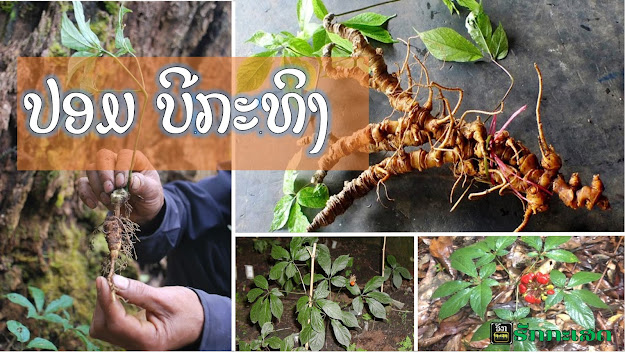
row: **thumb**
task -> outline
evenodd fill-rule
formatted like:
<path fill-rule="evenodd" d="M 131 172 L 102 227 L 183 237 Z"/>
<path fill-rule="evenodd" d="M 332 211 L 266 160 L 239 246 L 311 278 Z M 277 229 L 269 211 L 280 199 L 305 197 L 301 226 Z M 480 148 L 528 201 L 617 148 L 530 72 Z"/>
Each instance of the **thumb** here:
<path fill-rule="evenodd" d="M 162 187 L 160 184 L 160 179 L 156 180 L 150 176 L 146 176 L 145 174 L 136 172 L 132 174 L 130 186 L 130 190 L 132 194 L 138 195 L 144 199 L 142 200 L 148 201 L 159 197 L 160 191 Z"/>
<path fill-rule="evenodd" d="M 118 275 L 114 275 L 113 282 L 117 290 L 117 294 L 131 303 L 150 311 L 160 311 L 161 307 L 158 297 L 157 289 L 141 282 Z"/>

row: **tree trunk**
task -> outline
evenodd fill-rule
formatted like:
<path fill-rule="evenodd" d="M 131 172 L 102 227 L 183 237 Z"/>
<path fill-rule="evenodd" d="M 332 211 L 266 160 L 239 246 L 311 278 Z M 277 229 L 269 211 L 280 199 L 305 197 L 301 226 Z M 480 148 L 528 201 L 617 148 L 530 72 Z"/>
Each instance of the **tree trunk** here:
<path fill-rule="evenodd" d="M 74 297 L 74 306 L 70 313 L 73 324 L 89 324 L 95 299 L 94 279 L 100 272 L 100 259 L 107 253 L 106 244 L 96 240 L 94 250 L 88 251 L 90 244 L 87 236 L 98 227 L 106 212 L 103 208 L 93 211 L 80 202 L 74 190 L 74 181 L 84 173 L 67 171 L 16 171 L 17 108 L 16 75 L 18 57 L 64 56 L 72 54 L 60 44 L 61 13 L 67 9 L 69 18 L 74 19 L 70 4 L 66 2 L 2 2 L 0 9 L 0 167 L 3 171 L 0 175 L 0 295 L 15 291 L 30 298 L 26 285 L 38 286 L 46 291 L 46 302 L 65 294 Z M 130 38 L 138 56 L 230 56 L 231 33 L 230 2 L 129 2 L 124 5 L 134 11 L 125 16 L 125 35 Z M 59 325 L 42 327 L 32 319 L 26 320 L 25 310 L 3 298 L 0 302 L 0 349 L 20 348 L 9 344 L 13 338 L 5 329 L 7 320 L 18 320 L 30 328 L 34 338 L 37 334 L 56 342 L 64 349 L 85 349 L 72 334 L 60 333 Z M 111 2 L 83 2 L 86 18 L 91 20 L 91 27 L 104 43 L 113 43 L 119 4 Z"/>

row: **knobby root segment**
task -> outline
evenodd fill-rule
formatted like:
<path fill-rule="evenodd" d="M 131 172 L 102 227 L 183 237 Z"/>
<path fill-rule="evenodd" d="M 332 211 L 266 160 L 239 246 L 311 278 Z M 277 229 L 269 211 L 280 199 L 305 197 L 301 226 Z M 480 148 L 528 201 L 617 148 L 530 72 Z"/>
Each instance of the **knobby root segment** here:
<path fill-rule="evenodd" d="M 334 67 L 330 59 L 333 44 L 329 44 L 324 50 L 323 67 L 331 78 L 354 78 L 362 85 L 379 91 L 386 95 L 392 108 L 403 115 L 396 120 L 386 118 L 380 123 L 370 124 L 349 136 L 336 139 L 319 163 L 319 169 L 312 178 L 312 183 L 321 183 L 328 172 L 344 157 L 356 152 L 370 153 L 389 150 L 393 155 L 365 170 L 360 176 L 345 184 L 343 190 L 329 199 L 325 207 L 314 219 L 308 227 L 308 232 L 330 224 L 357 200 L 393 176 L 451 164 L 451 168 L 458 181 L 463 177 L 476 181 L 490 185 L 488 190 L 470 194 L 468 199 L 475 199 L 496 191 L 500 194 L 513 193 L 522 200 L 525 208 L 523 221 L 515 231 L 521 231 L 527 224 L 531 215 L 548 210 L 549 197 L 556 192 L 566 206 L 576 209 L 583 206 L 591 210 L 595 206 L 603 210 L 609 209 L 609 201 L 603 193 L 604 188 L 599 175 L 595 175 L 590 186 L 582 186 L 578 176 L 575 172 L 567 183 L 559 171 L 563 162 L 552 145 L 547 143 L 543 129 L 540 113 L 540 103 L 542 96 L 542 76 L 536 63 L 535 67 L 539 81 L 539 91 L 536 110 L 541 160 L 519 141 L 515 140 L 503 129 L 497 131 L 494 124 L 488 130 L 479 117 L 471 122 L 465 120 L 466 112 L 459 120 L 455 116 L 462 101 L 463 91 L 458 88 L 448 88 L 430 81 L 425 67 L 418 61 L 427 82 L 414 82 L 407 59 L 398 72 L 389 73 L 381 49 L 374 49 L 358 30 L 346 27 L 338 23 L 332 23 L 333 15 L 329 13 L 324 20 L 324 25 L 327 30 L 353 42 L 353 57 L 365 57 L 368 61 L 369 73 L 359 68 Z M 417 101 L 412 87 L 428 89 L 428 100 L 421 106 Z M 454 92 L 458 94 L 458 100 L 454 107 L 442 92 Z M 440 107 L 438 113 L 433 113 L 433 100 L 436 92 Z M 410 87 L 402 89 L 400 79 L 406 73 Z M 419 148 L 410 152 L 406 152 L 406 147 Z M 476 111 L 491 115 L 499 112 Z"/>
<path fill-rule="evenodd" d="M 116 288 L 113 282 L 113 277 L 117 271 L 122 270 L 127 265 L 123 256 L 124 255 L 128 258 L 136 258 L 133 244 L 136 239 L 136 232 L 139 231 L 139 225 L 128 218 L 132 210 L 129 203 L 130 193 L 124 189 L 116 189 L 111 195 L 111 201 L 114 207 L 113 213 L 107 216 L 102 226 L 102 230 L 106 239 L 109 251 L 109 257 L 103 266 L 103 272 L 106 276 L 114 301 L 116 298 Z"/>

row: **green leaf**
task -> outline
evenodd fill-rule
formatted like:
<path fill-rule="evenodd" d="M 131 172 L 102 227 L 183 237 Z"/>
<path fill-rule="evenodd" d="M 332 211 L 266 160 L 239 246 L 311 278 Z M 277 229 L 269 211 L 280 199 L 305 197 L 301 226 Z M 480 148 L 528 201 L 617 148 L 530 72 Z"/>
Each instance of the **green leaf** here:
<path fill-rule="evenodd" d="M 591 309 L 584 303 L 580 297 L 574 294 L 568 294 L 564 293 L 564 301 L 567 312 L 573 321 L 574 321 L 581 326 L 586 329 L 590 329 L 594 330 L 595 326 L 595 318 Z"/>
<path fill-rule="evenodd" d="M 309 345 L 311 351 L 319 351 L 323 348 L 325 341 L 325 332 L 321 333 L 313 330 L 310 338 Z"/>
<path fill-rule="evenodd" d="M 493 34 L 489 43 L 489 52 L 493 53 L 493 57 L 498 60 L 504 59 L 508 53 L 508 41 L 507 36 L 503 27 L 500 22 Z"/>
<path fill-rule="evenodd" d="M 493 320 L 490 320 L 481 325 L 474 333 L 472 337 L 471 341 L 479 341 L 490 337 L 490 324 L 494 322 L 501 322 L 501 320 L 495 320 L 497 319 Z"/>
<path fill-rule="evenodd" d="M 473 0 L 456 0 L 457 4 L 461 6 L 467 8 L 471 11 L 477 11 L 481 9 L 481 6 L 477 1 Z"/>
<path fill-rule="evenodd" d="M 384 307 L 381 303 L 374 299 L 373 298 L 365 297 L 365 300 L 368 306 L 369 312 L 374 316 L 377 318 L 382 319 L 386 319 L 386 311 Z"/>
<path fill-rule="evenodd" d="M 259 88 L 268 77 L 273 63 L 273 57 L 260 57 L 256 56 L 245 59 L 237 70 L 236 83 L 236 94 L 243 92 L 253 91 Z"/>
<path fill-rule="evenodd" d="M 315 289 L 313 296 L 313 299 L 317 300 L 318 299 L 325 299 L 330 293 L 328 286 L 328 281 L 322 281 Z"/>
<path fill-rule="evenodd" d="M 315 307 L 311 307 L 311 316 L 310 320 L 311 326 L 315 331 L 320 332 L 324 332 L 325 328 L 321 310 Z"/>
<path fill-rule="evenodd" d="M 334 262 L 331 267 L 331 274 L 329 275 L 333 276 L 346 268 L 350 258 L 349 255 L 340 255 Z"/>
<path fill-rule="evenodd" d="M 454 3 L 452 0 L 442 0 L 449 10 L 451 15 L 455 14 L 453 13 L 459 14 L 459 12 Z"/>
<path fill-rule="evenodd" d="M 583 284 L 592 282 L 597 280 L 601 278 L 601 274 L 597 273 L 581 271 L 572 276 L 568 283 L 567 287 L 574 287 Z"/>
<path fill-rule="evenodd" d="M 402 278 L 400 274 L 396 271 L 393 271 L 393 275 L 392 282 L 395 287 L 396 288 L 400 288 L 402 283 Z"/>
<path fill-rule="evenodd" d="M 296 180 L 298 175 L 298 171 L 294 170 L 285 170 L 283 180 L 283 193 L 286 195 L 293 194 L 293 196 L 296 192 L 295 187 L 296 189 Z"/>
<path fill-rule="evenodd" d="M 342 316 L 341 320 L 345 326 L 353 328 L 360 328 L 360 327 L 356 318 L 354 314 L 350 312 L 346 311 L 342 311 Z"/>
<path fill-rule="evenodd" d="M 286 267 L 289 263 L 285 261 L 278 263 L 272 267 L 269 274 L 269 278 L 273 280 L 277 280 L 278 279 L 282 276 L 284 272 Z"/>
<path fill-rule="evenodd" d="M 480 257 L 476 263 L 475 264 L 476 267 L 480 267 L 491 262 L 495 259 L 495 255 L 489 252 Z"/>
<path fill-rule="evenodd" d="M 269 293 L 274 295 L 278 297 L 280 297 L 284 296 L 280 291 L 278 288 L 272 288 L 270 292 Z"/>
<path fill-rule="evenodd" d="M 9 320 L 8 322 L 7 320 L 7 327 L 10 332 L 15 335 L 18 341 L 21 342 L 27 342 L 30 338 L 30 332 L 28 328 L 21 323 L 17 321 L 13 320 Z"/>
<path fill-rule="evenodd" d="M 50 341 L 40 337 L 37 337 L 30 341 L 26 347 L 26 348 L 35 349 L 49 350 L 58 351 L 57 347 L 51 342 Z"/>
<path fill-rule="evenodd" d="M 518 309 L 517 309 L 515 313 L 514 314 L 514 320 L 519 320 L 524 318 L 528 316 L 530 312 L 530 308 L 528 307 L 522 307 Z"/>
<path fill-rule="evenodd" d="M 29 291 L 34 300 L 37 312 L 41 312 L 43 310 L 44 306 L 45 295 L 43 291 L 40 289 L 32 286 L 28 286 Z"/>
<path fill-rule="evenodd" d="M 486 283 L 489 287 L 498 286 L 501 284 L 497 281 L 491 278 L 487 278 L 483 280 L 483 283 Z"/>
<path fill-rule="evenodd" d="M 261 295 L 264 293 L 264 290 L 260 288 L 254 288 L 250 290 L 247 295 L 248 302 L 252 303 L 253 302 Z"/>
<path fill-rule="evenodd" d="M 37 311 L 32 303 L 25 297 L 20 294 L 16 293 L 10 293 L 6 295 L 7 299 L 14 303 L 24 307 L 28 309 L 27 314 L 27 318 L 29 318 L 35 316 Z"/>
<path fill-rule="evenodd" d="M 58 311 L 64 309 L 71 307 L 73 304 L 73 298 L 69 296 L 64 294 L 59 298 L 49 303 L 45 311 L 46 315 L 48 313 L 53 313 Z"/>
<path fill-rule="evenodd" d="M 322 0 L 314 0 L 312 1 L 313 11 L 315 15 L 318 19 L 323 20 L 324 18 L 328 13 L 328 11 L 325 6 Z"/>
<path fill-rule="evenodd" d="M 81 332 L 86 335 L 88 335 L 89 334 L 90 326 L 85 324 L 84 325 L 80 325 L 75 328 L 77 330 Z"/>
<path fill-rule="evenodd" d="M 261 338 L 263 339 L 270 333 L 274 331 L 274 328 L 272 323 L 268 322 L 268 323 L 263 324 L 261 328 Z"/>
<path fill-rule="evenodd" d="M 293 263 L 289 263 L 286 268 L 285 270 L 285 274 L 287 278 L 292 278 L 297 272 L 297 268 Z"/>
<path fill-rule="evenodd" d="M 325 299 L 321 299 L 317 301 L 317 302 L 321 308 L 329 317 L 340 320 L 342 317 L 340 306 L 336 303 L 332 301 Z"/>
<path fill-rule="evenodd" d="M 537 256 L 538 256 L 538 252 L 534 251 L 533 252 L 529 252 L 527 255 L 528 257 L 533 258 Z"/>
<path fill-rule="evenodd" d="M 313 45 L 312 46 L 313 52 L 316 52 L 320 50 L 327 44 L 331 42 L 331 41 L 325 29 L 322 25 L 313 33 L 312 37 L 312 41 Z"/>
<path fill-rule="evenodd" d="M 381 27 L 375 27 L 363 25 L 351 25 L 347 27 L 350 27 L 359 30 L 363 35 L 370 38 L 383 43 L 396 43 L 399 41 L 394 40 L 390 34 L 387 30 Z"/>
<path fill-rule="evenodd" d="M 265 342 L 269 347 L 275 350 L 279 350 L 283 342 L 280 338 L 276 336 L 273 336 L 266 339 Z"/>
<path fill-rule="evenodd" d="M 392 268 L 396 267 L 397 263 L 396 258 L 392 255 L 388 255 L 386 258 L 387 263 L 392 267 L 390 268 Z"/>
<path fill-rule="evenodd" d="M 492 292 L 489 286 L 485 283 L 481 283 L 479 286 L 474 287 L 470 295 L 470 305 L 474 312 L 484 320 L 484 316 L 486 312 L 488 305 L 492 299 Z"/>
<path fill-rule="evenodd" d="M 584 302 L 592 307 L 604 309 L 608 309 L 609 307 L 601 298 L 594 293 L 588 290 L 585 289 L 575 290 L 571 292 L 575 294 Z"/>
<path fill-rule="evenodd" d="M 92 48 L 88 40 L 84 37 L 70 20 L 65 12 L 63 12 L 61 20 L 61 41 L 62 45 L 75 50 L 80 51 L 86 51 Z"/>
<path fill-rule="evenodd" d="M 353 286 L 348 283 L 346 283 L 346 286 L 345 286 L 352 295 L 360 295 L 361 293 L 360 289 L 357 284 L 353 285 Z"/>
<path fill-rule="evenodd" d="M 69 320 L 67 320 L 63 318 L 59 315 L 54 313 L 47 313 L 41 317 L 42 320 L 55 323 L 65 323 Z"/>
<path fill-rule="evenodd" d="M 329 192 L 327 186 L 324 184 L 317 184 L 315 187 L 309 186 L 301 189 L 297 194 L 297 200 L 299 204 L 305 207 L 312 208 L 324 208 L 329 197 Z"/>
<path fill-rule="evenodd" d="M 505 309 L 494 309 L 495 314 L 502 320 L 511 321 L 513 320 L 513 313 L 511 310 Z"/>
<path fill-rule="evenodd" d="M 342 345 L 346 347 L 350 345 L 351 339 L 351 334 L 350 334 L 348 329 L 339 321 L 334 319 L 331 320 L 331 325 L 333 329 L 334 335 L 338 342 Z"/>
<path fill-rule="evenodd" d="M 451 262 L 451 266 L 457 270 L 466 274 L 474 278 L 478 276 L 477 270 L 475 265 L 471 258 L 467 257 L 452 257 Z"/>
<path fill-rule="evenodd" d="M 271 254 L 272 258 L 276 260 L 280 260 L 284 259 L 287 260 L 291 257 L 290 256 L 289 252 L 285 249 L 278 245 L 272 245 Z"/>
<path fill-rule="evenodd" d="M 265 298 L 267 299 L 263 299 L 258 316 L 258 322 L 261 326 L 261 327 L 266 323 L 271 322 L 272 318 L 272 314 L 270 300 L 269 298 Z"/>
<path fill-rule="evenodd" d="M 296 305 L 296 311 L 299 312 L 306 306 L 307 306 L 309 301 L 309 297 L 307 295 L 303 295 L 305 296 L 300 297 L 297 302 Z"/>
<path fill-rule="evenodd" d="M 456 281 L 451 281 L 444 283 L 436 289 L 436 290 L 432 295 L 432 299 L 443 297 L 454 294 L 460 290 L 470 286 L 472 283 L 459 280 L 454 280 Z"/>
<path fill-rule="evenodd" d="M 289 232 L 294 233 L 305 233 L 310 223 L 306 215 L 302 212 L 301 207 L 298 203 L 293 203 L 287 224 Z"/>
<path fill-rule="evenodd" d="M 563 273 L 558 270 L 552 270 L 550 273 L 550 278 L 553 284 L 558 287 L 564 287 L 566 282 L 566 277 Z"/>
<path fill-rule="evenodd" d="M 446 27 L 440 27 L 429 31 L 418 33 L 428 50 L 433 56 L 440 60 L 462 62 L 469 62 L 478 60 L 482 58 L 482 54 L 478 48 L 453 29 Z"/>
<path fill-rule="evenodd" d="M 489 48 L 488 43 L 490 42 L 492 34 L 492 26 L 489 18 L 483 11 L 479 10 L 477 11 L 473 11 L 468 15 L 466 19 L 465 26 L 471 37 L 478 45 L 484 53 L 489 53 Z"/>
<path fill-rule="evenodd" d="M 491 276 L 496 270 L 496 265 L 494 262 L 490 262 L 492 263 L 489 263 L 480 268 L 479 275 L 481 279 L 486 278 Z"/>
<path fill-rule="evenodd" d="M 321 280 L 325 278 L 323 275 L 319 274 L 315 274 L 314 276 L 313 283 L 319 282 Z M 305 284 L 309 284 L 310 282 L 310 273 L 306 273 L 308 274 L 304 275 L 303 281 Z"/>
<path fill-rule="evenodd" d="M 133 12 L 122 4 L 121 5 L 118 14 L 118 19 L 116 28 L 115 43 L 115 47 L 125 52 L 129 52 L 134 53 L 134 50 L 131 45 L 129 39 L 124 37 L 123 32 L 124 25 L 123 22 L 123 18 L 126 13 Z"/>
<path fill-rule="evenodd" d="M 362 313 L 363 307 L 364 306 L 362 297 L 361 296 L 357 296 L 359 297 L 354 298 L 352 302 L 352 306 L 353 310 L 357 313 Z"/>
<path fill-rule="evenodd" d="M 559 288 L 555 288 L 554 291 L 555 293 L 552 295 L 548 295 L 546 300 L 545 301 L 545 309 L 548 309 L 556 305 L 561 302 L 564 296 L 563 290 Z"/>
<path fill-rule="evenodd" d="M 279 50 L 268 50 L 270 51 L 266 51 L 254 54 L 250 57 L 257 57 L 255 58 L 262 57 L 266 57 L 264 58 L 270 57 L 274 57 L 277 55 L 278 51 Z M 263 82 L 259 83 L 262 84 L 262 83 Z"/>
<path fill-rule="evenodd" d="M 521 236 L 521 241 L 525 242 L 527 244 L 538 251 L 541 251 L 542 245 L 542 241 L 540 237 L 541 236 Z"/>
<path fill-rule="evenodd" d="M 268 290 L 268 282 L 266 278 L 261 275 L 256 275 L 258 276 L 255 276 L 254 280 L 253 280 L 256 286 L 263 289 Z"/>
<path fill-rule="evenodd" d="M 297 55 L 294 56 L 308 56 L 308 57 L 312 56 L 313 51 L 311 46 L 307 41 L 300 38 L 295 37 L 291 38 L 287 42 L 287 47 L 291 50 Z"/>
<path fill-rule="evenodd" d="M 552 250 L 546 253 L 545 252 L 545 256 L 551 259 L 562 262 L 568 263 L 572 263 L 579 262 L 578 258 L 572 253 L 568 251 L 560 249 L 555 249 L 557 250 Z"/>
<path fill-rule="evenodd" d="M 290 215 L 292 205 L 295 198 L 293 195 L 285 195 L 279 200 L 274 209 L 274 217 L 269 231 L 274 231 L 280 229 L 286 225 Z"/>
<path fill-rule="evenodd" d="M 316 257 L 317 262 L 326 274 L 326 275 L 330 275 L 331 271 L 331 259 L 330 255 L 329 250 L 326 246 L 322 244 L 318 244 L 317 249 L 317 259 Z"/>
<path fill-rule="evenodd" d="M 365 295 L 368 297 L 370 297 L 378 301 L 383 304 L 390 304 L 392 301 L 391 297 L 386 293 L 381 292 L 377 291 L 373 291 Z"/>
<path fill-rule="evenodd" d="M 348 40 L 343 38 L 336 34 L 335 33 L 327 32 L 327 34 L 331 41 L 347 51 L 347 52 L 352 53 L 353 51 L 353 46 L 352 42 Z"/>
<path fill-rule="evenodd" d="M 364 287 L 362 291 L 365 294 L 374 290 L 375 289 L 380 288 L 381 286 L 384 282 L 384 277 L 380 276 L 375 276 L 367 282 Z"/>
<path fill-rule="evenodd" d="M 564 243 L 568 242 L 571 238 L 571 236 L 546 236 L 545 241 L 544 250 L 545 252 L 553 249 Z"/>
<path fill-rule="evenodd" d="M 511 245 L 516 241 L 517 237 L 518 236 L 498 236 L 494 238 L 496 238 L 495 247 L 496 248 L 492 250 L 499 250 L 504 249 Z"/>
<path fill-rule="evenodd" d="M 412 279 L 412 277 L 410 273 L 406 268 L 402 267 L 398 267 L 394 269 L 404 278 L 408 280 Z"/>
<path fill-rule="evenodd" d="M 466 288 L 458 292 L 451 297 L 444 303 L 442 305 L 439 312 L 439 319 L 442 320 L 455 314 L 463 307 L 467 304 L 469 300 L 474 287 Z"/>
<path fill-rule="evenodd" d="M 281 300 L 275 295 L 272 294 L 269 296 L 270 300 L 270 309 L 273 316 L 280 320 L 283 312 L 283 304 Z"/>
<path fill-rule="evenodd" d="M 377 27 L 381 26 L 389 20 L 397 16 L 396 15 L 388 16 L 383 15 L 371 12 L 366 12 L 357 15 L 341 23 L 345 26 L 355 28 L 354 25 L 365 26 Z"/>
<path fill-rule="evenodd" d="M 276 35 L 260 30 L 254 33 L 245 43 L 250 43 L 272 50 L 276 49 L 281 48 L 281 44 L 276 41 Z M 285 173 L 290 171 L 286 170 Z"/>
<path fill-rule="evenodd" d="M 346 287 L 344 286 L 348 285 L 348 281 L 345 277 L 341 276 L 334 276 L 336 277 L 332 277 L 331 282 L 333 286 L 341 288 Z"/>
<path fill-rule="evenodd" d="M 89 21 L 85 21 L 84 13 L 82 5 L 80 1 L 72 1 L 74 14 L 78 27 L 78 28 L 83 36 L 89 43 L 92 47 L 101 48 L 98 38 L 93 31 L 89 28 Z"/>

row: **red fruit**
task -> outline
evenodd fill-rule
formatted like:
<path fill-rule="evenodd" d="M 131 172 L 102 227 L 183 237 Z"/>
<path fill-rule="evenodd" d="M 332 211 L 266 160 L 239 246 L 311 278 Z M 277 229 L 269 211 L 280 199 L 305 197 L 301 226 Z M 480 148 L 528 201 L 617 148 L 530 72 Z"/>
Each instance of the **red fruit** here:
<path fill-rule="evenodd" d="M 519 293 L 521 294 L 525 294 L 527 290 L 527 286 L 524 284 L 520 284 L 519 287 Z"/>
<path fill-rule="evenodd" d="M 536 281 L 539 283 L 544 285 L 545 284 L 549 283 L 549 276 L 545 274 L 538 272 L 536 275 Z"/>
<path fill-rule="evenodd" d="M 527 295 L 526 295 L 524 299 L 525 299 L 525 301 L 532 304 L 535 303 L 536 298 L 533 295 L 529 294 Z"/>
<path fill-rule="evenodd" d="M 534 280 L 536 276 L 536 273 L 529 273 L 528 276 L 529 276 L 529 280 L 530 282 Z M 539 271 L 538 273 L 540 273 Z"/>
<path fill-rule="evenodd" d="M 553 290 L 548 290 L 546 293 L 549 295 L 551 295 L 555 294 L 555 291 Z"/>
<path fill-rule="evenodd" d="M 521 276 L 521 279 L 520 280 L 522 284 L 527 284 L 531 281 L 530 276 L 530 274 L 526 274 L 526 275 Z"/>

